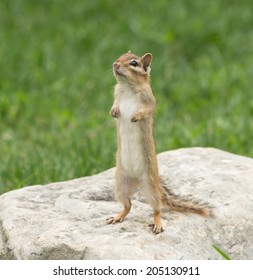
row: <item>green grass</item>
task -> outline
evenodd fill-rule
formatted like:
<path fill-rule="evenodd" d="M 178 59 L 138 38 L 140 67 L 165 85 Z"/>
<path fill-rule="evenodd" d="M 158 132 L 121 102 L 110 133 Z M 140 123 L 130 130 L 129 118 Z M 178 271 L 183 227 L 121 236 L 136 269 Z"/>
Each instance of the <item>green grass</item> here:
<path fill-rule="evenodd" d="M 212 245 L 215 250 L 226 260 L 230 260 L 232 259 L 217 246 L 214 244 Z"/>
<path fill-rule="evenodd" d="M 252 135 L 253 127 L 253 100 L 252 96 L 253 80 L 253 31 L 252 0 L 230 1 L 226 0 L 202 1 L 177 0 L 141 1 L 120 1 L 46 0 L 2 0 L 0 4 L 0 176 L 0 193 L 27 185 L 41 184 L 94 174 L 113 166 L 116 144 L 114 123 L 108 113 L 113 100 L 112 96 L 113 86 L 115 82 L 111 72 L 111 65 L 118 56 L 129 50 L 140 55 L 151 51 L 154 57 L 152 68 L 152 85 L 157 101 L 157 112 L 155 118 L 155 131 L 158 152 L 182 147 L 201 146 L 212 146 L 236 153 L 253 157 Z"/>

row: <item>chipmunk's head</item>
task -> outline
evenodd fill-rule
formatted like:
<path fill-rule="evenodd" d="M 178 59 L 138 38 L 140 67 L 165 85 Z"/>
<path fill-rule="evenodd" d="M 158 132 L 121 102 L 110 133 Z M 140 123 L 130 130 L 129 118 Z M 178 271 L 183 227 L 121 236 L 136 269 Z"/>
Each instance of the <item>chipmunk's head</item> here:
<path fill-rule="evenodd" d="M 132 85 L 135 85 L 149 82 L 150 71 L 151 69 L 150 67 L 152 59 L 152 54 L 148 53 L 144 55 L 141 57 L 139 57 L 133 54 L 132 54 L 130 50 L 129 52 L 119 57 L 113 64 L 113 72 L 116 79 L 119 83 L 128 83 Z"/>

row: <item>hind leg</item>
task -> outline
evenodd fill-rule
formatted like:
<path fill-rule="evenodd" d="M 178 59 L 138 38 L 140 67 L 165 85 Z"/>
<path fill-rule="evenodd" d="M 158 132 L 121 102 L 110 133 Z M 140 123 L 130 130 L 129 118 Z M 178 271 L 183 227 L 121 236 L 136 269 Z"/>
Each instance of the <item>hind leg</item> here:
<path fill-rule="evenodd" d="M 149 225 L 152 229 L 153 233 L 158 234 L 164 231 L 163 230 L 163 229 L 161 221 L 161 217 L 162 197 L 162 190 L 160 184 L 156 182 L 157 181 L 152 179 L 154 178 L 145 178 L 144 180 L 143 193 L 147 201 L 151 206 L 153 209 L 153 215 L 154 223 Z"/>
<path fill-rule="evenodd" d="M 129 212 L 130 212 L 131 208 L 131 197 L 135 186 L 138 182 L 137 179 L 129 178 L 125 177 L 120 174 L 116 174 L 116 178 L 115 197 L 118 201 L 122 203 L 124 207 L 122 211 L 114 217 L 109 218 L 106 220 L 108 224 L 114 224 L 120 222 L 122 222 Z"/>

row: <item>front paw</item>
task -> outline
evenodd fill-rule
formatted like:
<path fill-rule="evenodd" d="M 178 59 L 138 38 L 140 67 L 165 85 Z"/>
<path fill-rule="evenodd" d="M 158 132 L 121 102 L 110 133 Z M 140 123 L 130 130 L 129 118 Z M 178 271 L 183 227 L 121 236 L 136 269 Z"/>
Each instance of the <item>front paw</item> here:
<path fill-rule="evenodd" d="M 136 122 L 140 120 L 141 120 L 142 116 L 140 112 L 136 112 L 138 113 L 133 114 L 131 118 L 131 122 Z"/>
<path fill-rule="evenodd" d="M 119 116 L 119 110 L 118 105 L 117 107 L 116 105 L 112 107 L 110 111 L 111 116 L 115 118 L 118 118 Z"/>

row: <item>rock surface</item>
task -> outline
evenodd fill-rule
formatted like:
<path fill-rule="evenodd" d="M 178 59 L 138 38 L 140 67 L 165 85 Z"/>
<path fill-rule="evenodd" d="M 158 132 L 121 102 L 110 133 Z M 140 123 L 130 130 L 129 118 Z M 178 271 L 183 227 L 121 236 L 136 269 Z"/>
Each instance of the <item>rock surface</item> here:
<path fill-rule="evenodd" d="M 4 194 L 0 198 L 0 259 L 176 259 L 223 259 L 213 248 L 212 244 L 217 245 L 233 259 L 253 259 L 253 159 L 239 156 L 211 148 L 190 148 L 165 152 L 158 155 L 159 169 L 162 177 L 174 193 L 191 196 L 214 206 L 215 218 L 207 219 L 198 216 L 164 212 L 162 216 L 164 231 L 161 235 L 153 235 L 147 225 L 152 222 L 152 210 L 138 193 L 134 196 L 132 210 L 123 223 L 109 226 L 105 222 L 106 218 L 113 216 L 121 210 L 121 205 L 114 201 L 113 195 L 114 175 L 114 168 L 94 176 L 63 182 L 27 187 Z"/>

